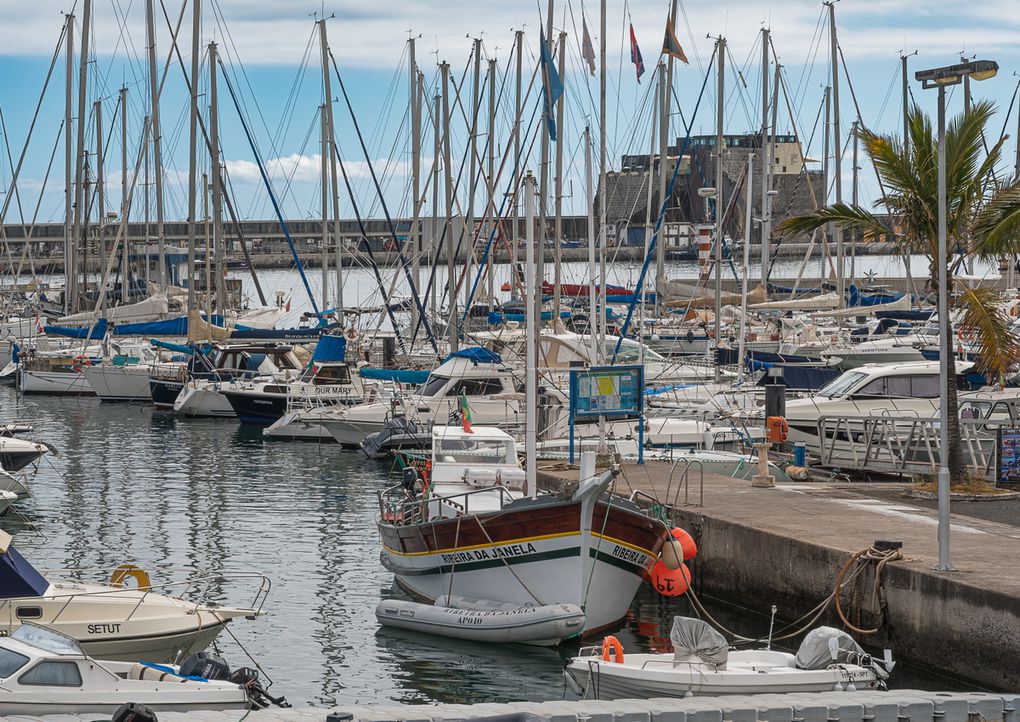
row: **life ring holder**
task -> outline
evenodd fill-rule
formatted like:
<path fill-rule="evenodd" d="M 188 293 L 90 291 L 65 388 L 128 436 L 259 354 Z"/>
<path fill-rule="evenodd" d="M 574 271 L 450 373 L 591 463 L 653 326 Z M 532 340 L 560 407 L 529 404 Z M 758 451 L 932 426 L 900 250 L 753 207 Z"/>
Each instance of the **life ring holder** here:
<path fill-rule="evenodd" d="M 612 661 L 618 664 L 623 664 L 624 660 L 624 651 L 621 643 L 614 635 L 609 635 L 603 640 L 602 649 L 602 657 L 603 661 L 607 662 L 611 661 L 611 653 L 613 658 Z"/>
<path fill-rule="evenodd" d="M 124 581 L 128 578 L 132 578 L 136 581 L 138 589 L 148 591 L 151 587 L 151 583 L 149 575 L 139 566 L 132 564 L 122 564 L 115 569 L 111 575 L 110 584 L 117 587 L 124 587 Z"/>

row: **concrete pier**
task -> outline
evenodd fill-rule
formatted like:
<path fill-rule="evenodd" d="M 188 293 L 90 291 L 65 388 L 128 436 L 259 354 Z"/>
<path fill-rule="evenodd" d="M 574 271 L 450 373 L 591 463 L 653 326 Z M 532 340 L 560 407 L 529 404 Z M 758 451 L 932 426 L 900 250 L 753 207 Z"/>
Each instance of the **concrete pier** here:
<path fill-rule="evenodd" d="M 645 700 L 520 702 L 464 705 L 451 704 L 423 705 L 386 704 L 341 706 L 329 709 L 312 708 L 270 709 L 250 713 L 242 718 L 249 722 L 325 722 L 329 718 L 349 722 L 467 722 L 473 720 L 495 722 L 745 722 L 979 722 L 1017 722 L 1020 694 L 952 693 L 909 690 L 886 692 L 834 692 L 721 697 L 662 698 Z M 219 712 L 159 713 L 159 722 L 236 722 L 243 712 Z M 0 722 L 95 722 L 103 717 L 94 713 L 45 717 L 0 717 Z"/>
<path fill-rule="evenodd" d="M 951 528 L 953 573 L 934 571 L 938 556 L 936 511 L 905 499 L 876 498 L 867 492 L 874 485 L 835 482 L 779 484 L 772 488 L 754 488 L 749 481 L 705 474 L 703 506 L 681 506 L 677 521 L 696 538 L 700 551 L 691 566 L 696 591 L 766 613 L 775 602 L 781 619 L 794 621 L 832 593 L 837 573 L 853 553 L 868 547 L 878 539 L 902 540 L 904 560 L 887 565 L 883 577 L 890 629 L 860 640 L 873 648 L 892 647 L 895 657 L 927 668 L 946 671 L 992 689 L 1020 689 L 1020 526 L 953 514 Z M 617 492 L 626 495 L 636 488 L 663 500 L 670 485 L 670 464 L 627 465 L 616 483 Z M 875 626 L 880 619 L 868 578 L 861 600 L 861 626 Z M 539 473 L 545 484 L 554 486 L 577 479 L 577 471 L 560 469 Z M 688 499 L 697 502 L 697 479 Z M 832 616 L 819 621 L 841 626 Z M 678 479 L 673 478 L 671 497 L 676 494 Z"/>

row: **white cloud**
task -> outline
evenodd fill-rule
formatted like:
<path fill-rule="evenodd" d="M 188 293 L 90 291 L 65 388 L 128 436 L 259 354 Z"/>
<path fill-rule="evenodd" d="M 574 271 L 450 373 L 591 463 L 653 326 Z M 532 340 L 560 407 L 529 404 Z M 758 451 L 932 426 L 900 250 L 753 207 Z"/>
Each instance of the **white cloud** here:
<path fill-rule="evenodd" d="M 285 183 L 289 178 L 294 183 L 318 183 L 321 176 L 321 154 L 307 154 L 294 153 L 268 160 L 266 166 L 274 184 Z M 234 184 L 262 184 L 262 177 L 257 164 L 253 161 L 244 159 L 224 161 L 230 179 Z M 409 164 L 404 161 L 392 161 L 385 159 L 375 159 L 372 164 L 378 177 L 404 179 L 410 171 Z M 369 166 L 365 161 L 344 161 L 344 167 L 349 177 L 353 179 L 369 178 L 371 174 Z M 431 159 L 423 161 L 423 165 L 431 164 Z"/>

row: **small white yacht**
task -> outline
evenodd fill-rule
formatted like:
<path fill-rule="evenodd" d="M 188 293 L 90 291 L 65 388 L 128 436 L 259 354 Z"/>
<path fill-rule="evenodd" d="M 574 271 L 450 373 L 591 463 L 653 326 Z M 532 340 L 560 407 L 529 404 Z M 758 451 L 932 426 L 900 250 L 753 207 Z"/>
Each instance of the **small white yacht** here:
<path fill-rule="evenodd" d="M 157 712 L 189 712 L 207 710 L 233 710 L 260 709 L 275 701 L 259 686 L 257 675 L 250 669 L 240 669 L 225 679 L 208 679 L 189 672 L 188 667 L 202 667 L 221 671 L 224 665 L 218 660 L 207 666 L 205 659 L 186 660 L 181 666 L 99 660 L 88 656 L 76 639 L 48 628 L 25 622 L 8 637 L 0 638 L 0 716 L 80 715 L 85 713 L 110 717 L 122 704 L 131 703 L 143 705 Z"/>

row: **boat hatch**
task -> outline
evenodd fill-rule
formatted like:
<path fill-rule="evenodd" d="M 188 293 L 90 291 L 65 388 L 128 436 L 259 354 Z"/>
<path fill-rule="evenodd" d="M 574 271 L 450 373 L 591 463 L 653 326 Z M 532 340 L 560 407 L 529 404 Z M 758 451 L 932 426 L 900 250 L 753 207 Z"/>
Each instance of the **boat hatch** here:
<path fill-rule="evenodd" d="M 462 437 L 437 439 L 434 460 L 440 462 L 448 463 L 516 465 L 516 446 L 513 439 L 494 439 Z"/>

